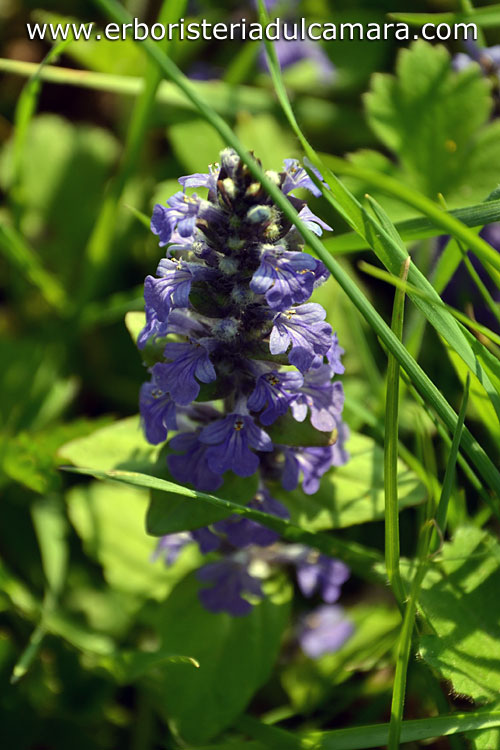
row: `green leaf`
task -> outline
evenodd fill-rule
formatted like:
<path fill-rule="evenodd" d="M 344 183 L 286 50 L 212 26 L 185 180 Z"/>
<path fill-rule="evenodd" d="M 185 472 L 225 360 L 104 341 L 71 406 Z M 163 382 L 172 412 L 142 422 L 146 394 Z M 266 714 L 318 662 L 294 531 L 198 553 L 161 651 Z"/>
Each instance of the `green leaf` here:
<path fill-rule="evenodd" d="M 66 538 L 68 525 L 63 512 L 63 506 L 58 503 L 55 498 L 47 497 L 38 500 L 32 507 L 32 517 L 39 544 L 45 578 L 50 592 L 53 597 L 57 597 L 62 591 L 66 577 L 68 554 L 68 547 Z"/>
<path fill-rule="evenodd" d="M 413 185 L 432 198 L 442 192 L 450 202 L 466 177 L 471 177 L 468 167 L 469 160 L 482 150 L 482 145 L 475 143 L 478 131 L 486 124 L 491 108 L 488 82 L 481 74 L 479 67 L 472 65 L 457 73 L 452 70 L 450 56 L 443 46 L 433 46 L 421 40 L 412 45 L 410 49 L 402 50 L 398 58 L 396 75 L 376 74 L 372 80 L 372 88 L 365 101 L 370 125 L 384 144 L 397 154 L 407 177 Z M 497 182 L 496 176 L 485 191 L 483 181 L 475 192 L 467 182 L 467 201 L 483 197 Z M 500 150 L 497 143 L 496 151 L 489 153 L 491 172 L 500 168 Z"/>
<path fill-rule="evenodd" d="M 162 676 L 156 682 L 157 704 L 165 715 L 173 732 L 189 743 L 201 743 L 211 739 L 229 725 L 244 709 L 257 689 L 266 682 L 277 656 L 283 631 L 288 620 L 291 588 L 284 580 L 269 581 L 266 597 L 254 606 L 250 614 L 243 617 L 233 617 L 225 613 L 214 614 L 204 609 L 198 598 L 200 585 L 193 574 L 179 582 L 160 611 L 157 628 L 163 635 L 163 647 L 175 653 L 188 654 L 199 663 L 199 669 L 188 669 L 186 665 L 169 663 L 164 665 Z"/>
<path fill-rule="evenodd" d="M 66 424 L 59 424 L 43 430 L 37 430 L 23 431 L 6 440 L 2 457 L 1 470 L 11 479 L 20 483 L 34 491 L 43 494 L 60 488 L 61 482 L 61 476 L 56 466 L 60 463 L 57 456 L 57 449 L 72 438 L 80 439 L 92 432 L 99 426 L 108 422 L 107 417 L 94 421 L 82 419 Z"/>
<path fill-rule="evenodd" d="M 201 558 L 194 545 L 185 550 L 173 565 L 167 567 L 161 559 L 153 563 L 151 558 L 157 542 L 145 533 L 144 520 L 148 499 L 148 493 L 140 489 L 124 485 L 113 485 L 94 482 L 88 485 L 81 485 L 74 488 L 67 495 L 68 510 L 71 521 L 82 539 L 86 552 L 102 565 L 105 578 L 110 586 L 142 597 L 162 599 L 182 575 L 196 567 Z"/>
<path fill-rule="evenodd" d="M 291 520 L 302 527 L 311 531 L 344 527 L 359 524 L 384 518 L 384 506 L 383 449 L 373 439 L 353 432 L 347 443 L 347 449 L 351 458 L 347 463 L 328 472 L 322 480 L 318 492 L 313 495 L 307 495 L 300 489 L 285 493 L 278 484 L 272 488 L 272 494 L 286 504 L 291 513 Z M 400 459 L 398 463 L 397 480 L 400 509 L 421 503 L 425 500 L 426 491 L 424 486 L 410 469 Z"/>
<path fill-rule="evenodd" d="M 152 470 L 160 450 L 160 446 L 153 446 L 146 441 L 141 428 L 139 416 L 134 416 L 116 422 L 95 432 L 90 436 L 74 440 L 62 446 L 58 451 L 59 458 L 71 461 L 74 465 L 106 470 L 119 468 L 123 469 L 148 472 Z"/>
<path fill-rule="evenodd" d="M 496 729 L 485 730 L 473 732 L 469 732 L 465 735 L 468 739 L 472 740 L 475 750 L 490 750 L 494 748 L 500 747 L 500 728 L 494 728 Z M 491 707 L 495 710 L 499 710 L 499 704 L 497 703 Z"/>
<path fill-rule="evenodd" d="M 421 636 L 420 653 L 426 661 L 452 683 L 454 690 L 458 693 L 470 696 L 477 701 L 497 700 L 500 681 L 500 629 L 498 621 L 498 592 L 500 585 L 500 544 L 486 532 L 474 527 L 460 527 L 452 541 L 443 545 L 442 553 L 425 575 L 419 598 L 419 605 L 434 634 Z"/>

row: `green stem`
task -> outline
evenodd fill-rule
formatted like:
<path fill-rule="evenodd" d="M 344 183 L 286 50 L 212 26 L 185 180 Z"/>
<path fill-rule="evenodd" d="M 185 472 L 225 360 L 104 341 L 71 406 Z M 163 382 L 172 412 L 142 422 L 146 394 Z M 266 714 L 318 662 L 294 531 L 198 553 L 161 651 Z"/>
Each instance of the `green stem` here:
<path fill-rule="evenodd" d="M 390 353 L 388 360 L 386 403 L 386 416 L 384 450 L 385 527 L 385 556 L 388 578 L 398 605 L 402 610 L 406 596 L 399 568 L 400 547 L 399 538 L 398 466 L 399 387 L 400 367 L 398 360 Z M 396 289 L 392 320 L 392 330 L 400 341 L 402 338 L 405 294 L 403 289 Z M 400 277 L 403 283 L 406 282 L 410 263 L 410 257 L 403 265 Z"/>

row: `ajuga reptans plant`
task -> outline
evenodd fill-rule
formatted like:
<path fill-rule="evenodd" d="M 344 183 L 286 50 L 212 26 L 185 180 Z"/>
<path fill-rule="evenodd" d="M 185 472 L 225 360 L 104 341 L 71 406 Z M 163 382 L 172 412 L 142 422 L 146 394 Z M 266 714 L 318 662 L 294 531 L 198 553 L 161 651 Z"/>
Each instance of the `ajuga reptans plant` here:
<path fill-rule="evenodd" d="M 195 174 L 178 179 L 183 188 L 163 205 L 155 205 L 151 226 L 167 255 L 160 260 L 156 276 L 147 276 L 144 287 L 146 324 L 138 339 L 139 348 L 153 348 L 161 354 L 149 369 L 150 380 L 141 387 L 140 408 L 146 438 L 153 444 L 163 443 L 172 430 L 167 460 L 170 473 L 177 482 L 191 484 L 200 491 L 218 491 L 228 470 L 241 477 L 258 476 L 257 490 L 249 505 L 287 519 L 288 511 L 270 492 L 277 482 L 286 490 L 294 490 L 300 482 L 305 493 L 316 493 L 323 473 L 347 460 L 344 444 L 348 432 L 341 418 L 344 398 L 342 384 L 333 377 L 343 371 L 340 347 L 320 305 L 308 302 L 314 288 L 326 280 L 328 273 L 322 262 L 305 253 L 301 235 L 277 207 L 235 152 L 226 148 L 207 174 Z M 349 573 L 342 562 L 330 559 L 303 546 L 277 544 L 278 534 L 246 518 L 232 517 L 203 528 L 163 537 L 158 549 L 170 564 L 185 544 L 196 541 L 203 553 L 219 550 L 221 557 L 198 570 L 198 578 L 208 585 L 199 593 L 203 604 L 212 611 L 243 615 L 251 609 L 249 598 L 262 596 L 261 580 L 251 574 L 257 556 L 262 564 L 294 567 L 301 590 L 307 597 L 317 591 L 331 607 Z M 318 235 L 329 226 L 311 212 L 306 203 L 293 195 L 294 189 L 305 188 L 317 196 L 320 192 L 297 160 L 287 159 L 283 171 L 266 173 L 288 198 L 306 226 Z M 310 430 L 320 437 L 306 445 L 286 444 L 286 419 L 296 423 L 309 422 Z M 336 620 L 347 627 L 334 611 L 323 613 L 323 621 Z M 189 188 L 205 189 L 206 197 L 185 192 Z"/>

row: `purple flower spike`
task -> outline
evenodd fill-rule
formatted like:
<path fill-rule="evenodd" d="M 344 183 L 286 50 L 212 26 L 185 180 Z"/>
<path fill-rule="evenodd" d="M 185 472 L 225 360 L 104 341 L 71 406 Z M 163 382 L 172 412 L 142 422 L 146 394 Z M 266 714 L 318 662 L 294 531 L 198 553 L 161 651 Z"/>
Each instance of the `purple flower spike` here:
<path fill-rule="evenodd" d="M 153 373 L 159 385 L 166 391 L 170 392 L 172 398 L 178 405 L 187 405 L 197 398 L 200 391 L 200 386 L 197 379 L 203 383 L 213 382 L 216 378 L 216 372 L 210 360 L 208 350 L 200 343 L 185 343 L 173 342 L 166 345 L 164 353 L 167 358 L 174 361 L 167 363 L 156 363 L 153 368 Z"/>
<path fill-rule="evenodd" d="M 256 596 L 262 596 L 261 586 L 259 581 L 247 573 L 245 562 L 238 562 L 233 559 L 227 559 L 205 565 L 197 571 L 197 576 L 200 581 L 214 584 L 209 588 L 202 589 L 199 594 L 200 599 L 204 607 L 214 613 L 226 612 L 234 616 L 243 616 L 248 614 L 253 606 L 242 595 L 246 593 Z"/>
<path fill-rule="evenodd" d="M 341 384 L 333 381 L 335 374 L 343 372 L 341 349 L 320 305 L 308 303 L 313 290 L 328 277 L 326 266 L 306 252 L 302 236 L 266 192 L 258 178 L 232 148 L 221 152 L 220 163 L 209 166 L 208 171 L 179 178 L 182 190 L 154 209 L 151 225 L 161 245 L 169 245 L 155 275 L 145 279 L 146 324 L 138 339 L 139 348 L 158 339 L 144 359 L 157 361 L 150 369 L 152 380 L 141 388 L 140 407 L 146 439 L 157 445 L 167 439 L 169 429 L 180 431 L 168 443 L 167 465 L 175 481 L 212 493 L 221 487 L 225 473 L 231 471 L 242 478 L 254 476 L 259 490 L 248 505 L 285 520 L 289 511 L 269 493 L 268 482 L 280 481 L 290 491 L 301 482 L 304 493 L 316 493 L 326 471 L 347 461 L 344 445 L 348 432 L 341 420 L 343 393 Z M 259 580 L 249 575 L 249 569 L 270 576 L 274 565 L 298 565 L 300 584 L 305 592 L 319 589 L 328 603 L 337 599 L 341 575 L 331 560 L 303 556 L 304 548 L 294 544 L 289 558 L 275 531 L 237 513 L 209 526 L 193 530 L 184 536 L 170 535 L 159 546 L 170 563 L 184 543 L 195 540 L 203 554 L 216 553 L 220 561 L 203 566 L 198 577 L 209 585 L 200 591 L 200 600 L 208 610 L 244 616 L 251 610 L 248 595 L 262 596 Z M 268 178 L 295 207 L 306 226 L 318 235 L 330 227 L 293 193 L 303 187 L 318 197 L 322 178 L 315 168 L 308 172 L 294 159 L 287 159 L 281 172 L 267 171 Z M 339 431 L 336 445 L 324 447 L 274 446 L 267 427 L 290 411 L 298 422 L 309 417 L 314 430 Z M 207 190 L 206 198 L 186 194 L 193 188 Z M 223 400 L 203 401 L 221 393 Z"/>
<path fill-rule="evenodd" d="M 315 609 L 303 619 L 298 636 L 301 648 L 309 658 L 316 659 L 327 653 L 332 653 L 340 649 L 352 634 L 354 630 L 354 626 L 345 616 L 344 610 L 339 605 L 324 605 Z"/>
<path fill-rule="evenodd" d="M 219 170 L 219 165 L 209 165 L 209 173 L 195 173 L 191 175 L 184 176 L 179 178 L 178 181 L 182 186 L 184 190 L 191 187 L 201 187 L 208 188 L 209 193 L 215 193 L 216 189 Z"/>
<path fill-rule="evenodd" d="M 285 312 L 278 313 L 274 319 L 274 324 L 270 338 L 270 350 L 272 354 L 281 354 L 286 352 L 290 344 L 292 348 L 289 354 L 289 362 L 298 368 L 303 373 L 310 369 L 317 357 L 326 355 L 331 345 L 331 326 L 324 321 L 326 315 L 325 310 L 317 303 L 308 303 L 290 309 Z"/>
<path fill-rule="evenodd" d="M 221 474 L 230 469 L 239 476 L 245 477 L 254 474 L 259 465 L 259 458 L 251 449 L 259 451 L 271 451 L 273 447 L 272 442 L 268 435 L 254 423 L 252 417 L 234 413 L 205 426 L 200 435 L 200 441 L 211 446 L 207 451 L 207 460 L 214 471 Z"/>
<path fill-rule="evenodd" d="M 339 598 L 342 584 L 349 578 L 350 573 L 349 569 L 344 563 L 312 550 L 305 550 L 303 555 L 296 560 L 297 578 L 299 587 L 304 596 L 310 597 L 318 591 L 325 602 L 332 604 Z"/>
<path fill-rule="evenodd" d="M 273 371 L 259 376 L 254 390 L 248 399 L 247 405 L 250 410 L 258 412 L 267 407 L 259 416 L 260 422 L 264 425 L 270 425 L 279 417 L 284 415 L 296 397 L 296 393 L 303 383 L 303 377 L 300 373 L 292 372 L 281 372 Z"/>

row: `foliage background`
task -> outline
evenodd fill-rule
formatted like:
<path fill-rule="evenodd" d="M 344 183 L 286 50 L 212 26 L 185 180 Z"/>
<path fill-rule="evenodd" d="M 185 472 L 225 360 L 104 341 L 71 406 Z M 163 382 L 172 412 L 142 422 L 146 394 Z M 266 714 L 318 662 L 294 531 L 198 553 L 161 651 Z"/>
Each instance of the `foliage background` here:
<path fill-rule="evenodd" d="M 0 410 L 2 429 L 0 452 L 2 582 L 0 648 L 2 729 L 7 748 L 173 748 L 185 745 L 236 748 L 278 747 L 291 737 L 265 734 L 275 722 L 293 734 L 389 721 L 401 620 L 390 588 L 356 571 L 342 600 L 357 630 L 342 650 L 313 663 L 298 652 L 287 612 L 291 591 L 277 590 L 268 614 L 259 609 L 251 621 L 215 620 L 198 607 L 191 572 L 201 560 L 188 550 L 172 568 L 148 561 L 156 543 L 143 529 L 149 493 L 143 488 L 89 481 L 59 472 L 59 463 L 147 471 L 157 454 L 142 440 L 135 413 L 144 370 L 123 321 L 125 313 L 142 310 L 141 282 L 154 268 L 161 253 L 140 217 L 175 192 L 178 175 L 205 170 L 225 144 L 216 132 L 164 82 L 154 103 L 155 71 L 140 46 L 130 41 L 98 44 L 73 42 L 60 49 L 56 64 L 67 69 L 59 83 L 26 83 L 20 66 L 2 74 L 0 94 L 0 184 L 4 200 L 0 212 Z M 331 84 L 323 84 L 310 60 L 283 73 L 303 133 L 360 200 L 369 191 L 395 223 L 422 214 L 372 174 L 392 178 L 435 201 L 441 192 L 450 209 L 480 204 L 498 185 L 500 154 L 494 84 L 474 66 L 458 76 L 450 71 L 450 55 L 462 50 L 459 42 L 434 48 L 422 44 L 399 56 L 396 41 L 324 45 L 337 71 Z M 448 525 L 451 541 L 425 575 L 419 597 L 419 640 L 414 642 L 408 677 L 405 719 L 422 719 L 455 711 L 472 712 L 486 703 L 493 717 L 499 684 L 497 497 L 463 456 L 449 496 Z M 293 521 L 308 531 L 335 530 L 338 540 L 384 552 L 384 479 L 382 470 L 387 390 L 387 353 L 371 326 L 332 280 L 317 294 L 345 349 L 346 420 L 356 435 L 351 446 L 352 460 L 317 497 L 290 496 Z M 167 51 L 187 75 L 212 78 L 199 88 L 247 149 L 254 149 L 266 168 L 280 168 L 283 159 L 303 152 L 279 107 L 268 74 L 258 66 L 258 46 L 226 43 L 173 44 Z M 418 531 L 439 501 L 452 435 L 439 430 L 407 383 L 401 385 L 399 491 L 402 556 L 409 559 L 417 554 Z M 458 412 L 468 368 L 413 304 L 407 308 L 404 345 Z M 311 207 L 335 228 L 326 246 L 382 316 L 390 322 L 394 288 L 360 269 L 360 259 L 381 266 L 366 242 L 354 241 L 347 223 L 323 197 Z M 2 57 L 39 63 L 50 48 L 25 37 L 27 19 L 58 20 L 70 11 L 64 2 L 18 3 L 8 0 L 0 6 Z M 295 12 L 315 20 L 381 22 L 389 11 L 455 11 L 448 3 L 329 2 L 304 0 Z M 466 423 L 495 466 L 499 463 L 498 368 L 489 361 L 490 396 L 473 376 Z M 414 261 L 440 293 L 461 257 L 457 248 L 434 274 L 435 240 L 425 237 L 409 243 Z M 430 747 L 498 747 L 497 729 L 474 736 L 434 739 Z M 188 5 L 188 14 L 215 20 L 241 15 L 241 6 L 201 1 Z M 105 23 L 104 11 L 84 0 L 70 8 L 72 18 Z M 159 2 L 123 3 L 132 14 L 151 22 L 160 12 Z M 81 88 L 73 72 L 84 69 L 113 77 L 91 79 Z M 500 42 L 495 25 L 486 30 L 488 45 Z M 411 579 L 411 563 L 401 561 L 403 581 Z M 140 75 L 148 81 L 145 95 L 137 96 Z M 295 615 L 307 606 L 295 595 Z M 184 656 L 199 659 L 199 670 Z"/>

